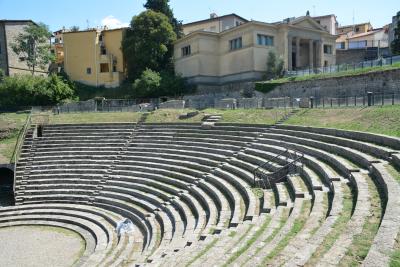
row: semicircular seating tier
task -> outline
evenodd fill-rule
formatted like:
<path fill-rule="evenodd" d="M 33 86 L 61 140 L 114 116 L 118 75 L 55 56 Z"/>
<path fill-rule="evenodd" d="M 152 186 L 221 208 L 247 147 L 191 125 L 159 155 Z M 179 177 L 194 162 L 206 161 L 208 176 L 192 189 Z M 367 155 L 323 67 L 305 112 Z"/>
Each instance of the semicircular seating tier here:
<path fill-rule="evenodd" d="M 196 123 L 141 124 L 116 123 L 112 124 L 61 124 L 44 126 L 41 137 L 35 137 L 34 126 L 26 135 L 16 171 L 16 206 L 0 208 L 0 227 L 41 224 L 65 227 L 79 233 L 86 241 L 86 249 L 80 261 L 80 265 L 120 266 L 125 265 L 174 266 L 219 266 L 228 265 L 261 266 L 270 265 L 301 266 L 307 264 L 322 266 L 340 264 L 357 241 L 373 223 L 377 226 L 368 242 L 368 252 L 362 260 L 365 266 L 387 266 L 395 246 L 400 224 L 400 185 L 396 178 L 400 164 L 400 139 L 386 136 L 340 130 L 283 125 L 273 126 L 217 123 L 212 127 L 205 128 Z M 266 188 L 254 188 L 254 170 L 262 164 L 266 173 L 274 173 L 289 161 L 282 154 L 285 150 L 302 152 L 304 156 L 298 166 L 298 172 Z M 130 219 L 134 226 L 133 232 L 116 233 L 117 224 L 125 219 Z M 379 218 L 374 223 L 373 214 Z"/>

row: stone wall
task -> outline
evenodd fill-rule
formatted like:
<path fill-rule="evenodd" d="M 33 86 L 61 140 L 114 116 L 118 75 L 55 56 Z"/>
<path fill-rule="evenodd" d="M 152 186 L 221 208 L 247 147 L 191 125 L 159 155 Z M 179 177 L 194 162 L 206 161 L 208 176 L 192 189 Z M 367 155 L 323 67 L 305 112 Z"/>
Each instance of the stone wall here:
<path fill-rule="evenodd" d="M 159 108 L 162 109 L 183 109 L 185 106 L 185 101 L 183 100 L 171 100 L 169 101 L 163 102 L 159 104 Z"/>
<path fill-rule="evenodd" d="M 357 63 L 361 62 L 365 60 L 366 52 L 366 50 L 364 49 L 352 49 L 348 50 L 336 50 L 336 64 L 346 64 Z"/>
<path fill-rule="evenodd" d="M 266 94 L 257 93 L 258 95 L 262 95 L 268 97 L 280 97 L 284 96 L 295 97 L 307 97 L 311 96 L 318 97 L 339 97 L 359 95 L 360 96 L 365 94 L 370 91 L 380 95 L 381 93 L 390 94 L 395 93 L 400 95 L 400 69 L 394 70 L 371 73 L 348 77 L 341 77 L 315 80 L 291 82 L 277 87 L 272 91 Z"/>

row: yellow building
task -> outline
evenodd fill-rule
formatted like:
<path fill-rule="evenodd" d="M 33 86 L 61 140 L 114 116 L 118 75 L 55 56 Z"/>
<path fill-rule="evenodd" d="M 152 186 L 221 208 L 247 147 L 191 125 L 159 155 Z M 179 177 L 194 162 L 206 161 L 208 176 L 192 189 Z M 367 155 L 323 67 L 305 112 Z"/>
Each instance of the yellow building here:
<path fill-rule="evenodd" d="M 125 78 L 125 67 L 121 45 L 122 40 L 125 32 L 125 28 L 110 30 L 99 30 L 95 29 L 83 31 L 69 32 L 63 33 L 64 61 L 64 69 L 71 79 L 92 86 L 103 86 L 110 88 L 119 86 Z"/>
<path fill-rule="evenodd" d="M 63 38 L 63 36 L 64 32 L 65 34 L 65 30 L 63 29 L 53 33 L 54 41 L 52 44 L 52 53 L 54 54 L 55 58 L 55 63 L 60 64 L 62 64 L 64 60 Z"/>
<path fill-rule="evenodd" d="M 308 16 L 283 21 L 276 23 L 267 23 L 255 21 L 246 22 L 237 16 L 238 23 L 220 32 L 208 30 L 210 25 L 219 18 L 212 18 L 200 22 L 182 25 L 188 34 L 174 43 L 174 50 L 175 70 L 194 84 L 201 85 L 218 85 L 236 82 L 241 82 L 261 80 L 266 70 L 267 58 L 269 51 L 275 51 L 284 61 L 286 70 L 301 69 L 326 66 L 336 63 L 335 53 L 336 55 L 335 44 L 336 36 L 329 33 L 324 27 Z M 195 25 L 198 30 L 193 31 Z"/>

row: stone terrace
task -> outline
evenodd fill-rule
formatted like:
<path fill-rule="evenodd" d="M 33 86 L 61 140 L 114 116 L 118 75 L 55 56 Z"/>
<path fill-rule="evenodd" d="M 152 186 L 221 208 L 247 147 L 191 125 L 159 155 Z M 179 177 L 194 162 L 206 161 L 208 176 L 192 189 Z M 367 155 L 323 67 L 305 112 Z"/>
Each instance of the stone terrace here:
<path fill-rule="evenodd" d="M 0 227 L 24 225 L 40 225 L 59 226 L 77 232 L 86 240 L 86 250 L 78 263 L 82 265 L 119 266 L 125 265 L 172 266 L 221 266 L 225 265 L 266 266 L 338 265 L 346 256 L 360 235 L 364 235 L 373 213 L 380 214 L 378 228 L 369 241 L 369 251 L 362 263 L 366 266 L 387 266 L 399 232 L 400 186 L 395 179 L 396 169 L 400 169 L 400 139 L 385 136 L 328 129 L 281 125 L 275 126 L 245 125 L 216 123 L 213 127 L 202 128 L 202 124 L 141 124 L 62 124 L 45 126 L 41 137 L 36 137 L 34 128 L 28 131 L 16 172 L 16 206 L 0 208 Z M 277 156 L 287 148 L 304 153 L 304 167 L 299 174 L 288 177 L 286 181 L 274 184 L 271 189 L 253 190 L 253 170 L 266 161 L 265 171 L 272 172 L 285 164 L 286 160 Z M 135 224 L 135 231 L 118 236 L 114 228 L 123 218 L 128 218 Z"/>

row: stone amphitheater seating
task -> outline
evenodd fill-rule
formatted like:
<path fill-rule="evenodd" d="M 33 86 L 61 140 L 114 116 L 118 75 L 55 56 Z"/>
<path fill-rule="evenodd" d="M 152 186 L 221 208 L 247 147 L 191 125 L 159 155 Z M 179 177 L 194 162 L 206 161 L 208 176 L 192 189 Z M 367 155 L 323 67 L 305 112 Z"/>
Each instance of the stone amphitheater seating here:
<path fill-rule="evenodd" d="M 249 266 L 268 264 L 274 265 L 299 266 L 306 264 L 333 228 L 342 213 L 344 197 L 353 200 L 352 216 L 334 243 L 319 260 L 319 266 L 336 265 L 348 250 L 355 235 L 361 233 L 371 207 L 370 189 L 367 179 L 372 179 L 381 192 L 382 210 L 381 224 L 363 264 L 367 266 L 387 266 L 400 228 L 400 185 L 386 167 L 390 165 L 400 169 L 400 139 L 385 136 L 338 130 L 283 125 L 271 126 L 217 123 L 209 129 L 202 128 L 200 124 L 130 124 L 117 123 L 88 125 L 70 124 L 45 126 L 41 137 L 36 137 L 33 127 L 26 135 L 16 171 L 16 206 L 0 208 L 0 227 L 41 224 L 64 227 L 80 233 L 87 243 L 86 250 L 80 261 L 80 265 L 118 266 L 122 265 L 179 266 L 221 266 L 227 263 Z M 298 174 L 257 193 L 253 188 L 253 170 L 266 161 L 265 171 L 273 172 L 285 163 L 285 158 L 277 157 L 286 147 L 304 153 L 303 167 Z M 125 218 L 129 218 L 135 225 L 135 231 L 118 236 L 114 227 Z M 294 226 L 303 217 L 303 225 L 295 235 L 290 235 Z"/>

